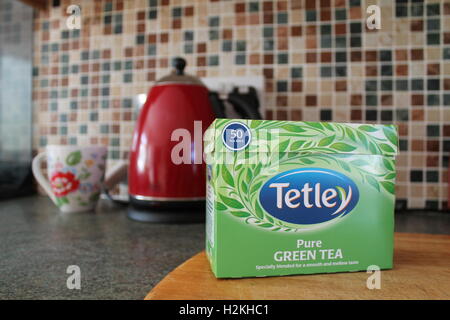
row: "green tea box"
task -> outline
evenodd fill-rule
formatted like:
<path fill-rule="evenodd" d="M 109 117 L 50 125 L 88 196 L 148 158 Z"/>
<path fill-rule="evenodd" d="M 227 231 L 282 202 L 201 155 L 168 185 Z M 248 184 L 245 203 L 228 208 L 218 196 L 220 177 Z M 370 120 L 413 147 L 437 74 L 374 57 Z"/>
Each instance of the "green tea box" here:
<path fill-rule="evenodd" d="M 213 273 L 219 278 L 252 277 L 298 274 L 327 273 L 366 270 L 370 265 L 389 270 L 393 264 L 393 247 L 395 184 L 395 158 L 398 141 L 396 127 L 392 125 L 254 120 L 216 119 L 205 133 L 204 142 L 205 160 L 207 164 L 206 237 L 206 251 Z"/>

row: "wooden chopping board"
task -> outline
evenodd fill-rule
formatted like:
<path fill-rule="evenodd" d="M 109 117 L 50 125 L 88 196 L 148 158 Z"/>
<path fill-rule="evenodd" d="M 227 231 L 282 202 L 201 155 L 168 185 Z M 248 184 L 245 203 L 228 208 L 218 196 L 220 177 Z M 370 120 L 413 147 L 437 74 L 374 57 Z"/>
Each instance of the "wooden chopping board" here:
<path fill-rule="evenodd" d="M 146 296 L 145 300 L 224 299 L 329 299 L 450 299 L 450 236 L 444 235 L 438 235 L 395 233 L 394 269 L 381 271 L 381 289 L 368 290 L 365 283 L 370 274 L 362 272 L 305 275 L 259 278 L 227 279 L 216 279 L 211 270 L 204 251 L 189 259 L 170 273 Z"/>

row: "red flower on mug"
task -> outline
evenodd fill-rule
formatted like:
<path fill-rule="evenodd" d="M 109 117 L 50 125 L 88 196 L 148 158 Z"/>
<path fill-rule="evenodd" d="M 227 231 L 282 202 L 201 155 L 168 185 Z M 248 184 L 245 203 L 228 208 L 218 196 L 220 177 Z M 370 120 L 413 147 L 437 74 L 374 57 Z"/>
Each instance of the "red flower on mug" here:
<path fill-rule="evenodd" d="M 54 192 L 56 197 L 61 197 L 66 195 L 69 193 L 77 190 L 79 186 L 80 182 L 76 179 L 74 174 L 71 172 L 57 172 L 52 175 L 51 180 L 51 186 Z"/>

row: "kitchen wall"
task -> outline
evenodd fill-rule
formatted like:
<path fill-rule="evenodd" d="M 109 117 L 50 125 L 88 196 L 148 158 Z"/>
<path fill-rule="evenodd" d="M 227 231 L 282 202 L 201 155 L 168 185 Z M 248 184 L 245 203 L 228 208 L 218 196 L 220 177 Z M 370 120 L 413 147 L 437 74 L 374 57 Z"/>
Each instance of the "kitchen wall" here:
<path fill-rule="evenodd" d="M 32 156 L 31 144 L 32 130 L 32 107 L 31 103 L 32 83 L 31 71 L 32 67 L 32 48 L 33 44 L 32 33 L 32 25 L 33 9 L 20 2 L 12 0 L 0 0 L 0 119 L 0 180 L 4 179 L 5 175 L 11 176 L 12 164 L 22 163 L 22 172 L 13 172 L 18 175 L 15 180 L 19 183 L 23 180 L 23 175 L 28 173 L 28 165 Z"/>
<path fill-rule="evenodd" d="M 37 12 L 34 22 L 34 98 L 35 124 L 34 147 L 39 150 L 48 144 L 104 144 L 110 147 L 109 164 L 127 156 L 136 114 L 135 95 L 146 92 L 154 80 L 169 72 L 171 58 L 180 55 L 188 60 L 187 71 L 199 76 L 264 75 L 266 79 L 264 101 L 269 119 L 396 123 L 399 127 L 401 152 L 398 158 L 397 198 L 399 207 L 441 209 L 447 206 L 447 172 L 450 144 L 450 1 L 384 0 L 375 1 L 353 0 L 232 1 L 202 0 L 165 0 L 63 1 L 52 0 L 48 12 Z M 382 12 L 381 30 L 366 30 L 367 6 L 378 3 Z M 71 3 L 81 6 L 82 30 L 68 30 L 66 9 Z"/>

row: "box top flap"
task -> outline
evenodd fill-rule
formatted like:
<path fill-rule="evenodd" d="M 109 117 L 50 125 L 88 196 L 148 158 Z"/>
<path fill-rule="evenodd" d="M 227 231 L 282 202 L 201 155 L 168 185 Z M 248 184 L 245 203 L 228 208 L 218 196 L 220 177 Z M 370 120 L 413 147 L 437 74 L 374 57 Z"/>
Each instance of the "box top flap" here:
<path fill-rule="evenodd" d="M 355 154 L 393 156 L 397 155 L 398 145 L 398 137 L 396 125 L 367 124 L 345 123 L 277 121 L 269 120 L 218 119 L 216 119 L 207 130 L 204 139 L 204 150 L 207 155 L 219 152 L 280 152 L 284 153 L 289 152 L 327 153 L 336 154 Z"/>

